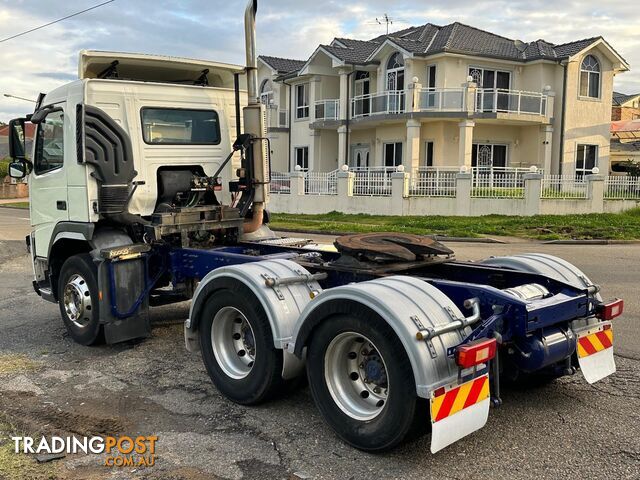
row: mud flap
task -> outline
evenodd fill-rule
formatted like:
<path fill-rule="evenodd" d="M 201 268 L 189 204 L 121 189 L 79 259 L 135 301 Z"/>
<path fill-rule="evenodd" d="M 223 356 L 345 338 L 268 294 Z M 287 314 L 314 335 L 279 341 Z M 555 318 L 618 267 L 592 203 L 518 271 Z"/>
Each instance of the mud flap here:
<path fill-rule="evenodd" d="M 112 344 L 150 336 L 151 331 L 150 324 L 148 298 L 144 299 L 136 309 L 126 318 L 121 318 L 115 315 L 114 309 L 120 312 L 127 311 L 134 303 L 144 290 L 145 281 L 144 276 L 144 265 L 142 259 L 137 259 L 118 263 L 114 265 L 114 283 L 110 281 L 108 269 L 110 261 L 102 261 L 98 268 L 98 279 L 100 295 L 100 320 L 104 325 L 105 340 L 108 344 Z"/>
<path fill-rule="evenodd" d="M 579 366 L 586 381 L 590 384 L 594 383 L 614 373 L 616 369 L 613 351 L 613 333 L 610 322 L 604 322 L 576 332 L 578 337 L 577 348 L 577 354 Z"/>
<path fill-rule="evenodd" d="M 431 393 L 430 400 L 432 428 L 431 452 L 435 453 L 453 443 L 483 427 L 487 423 L 490 406 L 489 375 L 485 374 L 462 384 L 454 384 L 438 389 Z"/>

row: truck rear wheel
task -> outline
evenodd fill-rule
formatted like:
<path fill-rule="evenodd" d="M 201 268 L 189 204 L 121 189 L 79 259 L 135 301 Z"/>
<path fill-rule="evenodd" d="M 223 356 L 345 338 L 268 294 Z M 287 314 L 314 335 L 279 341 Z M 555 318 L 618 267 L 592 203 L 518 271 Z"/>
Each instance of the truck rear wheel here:
<path fill-rule="evenodd" d="M 91 345 L 102 342 L 103 336 L 102 327 L 99 321 L 97 268 L 89 254 L 80 254 L 68 258 L 62 266 L 58 284 L 58 301 L 63 321 L 72 339 L 82 345 Z"/>
<path fill-rule="evenodd" d="M 367 451 L 382 451 L 395 447 L 410 434 L 425 430 L 429 423 L 427 406 L 425 401 L 417 397 L 415 383 L 411 366 L 402 344 L 391 327 L 380 317 L 355 313 L 351 315 L 337 315 L 326 320 L 314 330 L 307 356 L 307 367 L 310 389 L 316 405 L 327 422 L 343 440 L 355 447 Z"/>
<path fill-rule="evenodd" d="M 202 357 L 210 378 L 221 393 L 234 402 L 247 405 L 260 403 L 275 394 L 283 387 L 282 370 L 283 363 L 282 352 L 274 347 L 273 337 L 268 319 L 258 300 L 244 285 L 239 284 L 232 290 L 227 288 L 215 291 L 207 300 L 203 307 L 199 326 Z"/>

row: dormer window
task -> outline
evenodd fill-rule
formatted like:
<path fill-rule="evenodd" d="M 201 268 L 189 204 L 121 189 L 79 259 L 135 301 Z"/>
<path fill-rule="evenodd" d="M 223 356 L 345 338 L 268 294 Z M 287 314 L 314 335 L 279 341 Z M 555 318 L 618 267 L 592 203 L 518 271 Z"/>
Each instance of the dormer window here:
<path fill-rule="evenodd" d="M 592 55 L 587 55 L 583 60 L 581 64 L 580 75 L 580 96 L 592 98 L 600 98 L 600 65 L 596 58 Z"/>

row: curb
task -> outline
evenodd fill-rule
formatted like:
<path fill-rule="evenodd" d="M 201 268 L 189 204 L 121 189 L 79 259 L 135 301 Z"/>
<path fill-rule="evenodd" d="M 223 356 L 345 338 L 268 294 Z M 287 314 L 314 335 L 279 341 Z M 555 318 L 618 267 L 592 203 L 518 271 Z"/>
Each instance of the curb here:
<path fill-rule="evenodd" d="M 463 237 L 453 237 L 434 235 L 435 240 L 445 242 L 458 242 L 479 243 L 483 243 L 506 244 L 507 242 L 491 238 Z M 292 229 L 284 227 L 286 228 L 273 228 L 274 231 L 294 233 L 309 234 L 311 235 L 315 234 L 319 235 L 336 236 L 352 235 L 356 233 L 350 232 L 324 231 L 308 229 Z"/>
<path fill-rule="evenodd" d="M 629 245 L 640 244 L 640 240 L 627 240 L 605 239 L 587 239 L 583 240 L 554 240 L 542 242 L 545 244 L 568 245 Z"/>
<path fill-rule="evenodd" d="M 11 204 L 0 204 L 0 208 L 6 208 L 13 209 L 24 210 L 28 211 L 30 207 L 26 206 L 26 207 L 15 206 Z"/>

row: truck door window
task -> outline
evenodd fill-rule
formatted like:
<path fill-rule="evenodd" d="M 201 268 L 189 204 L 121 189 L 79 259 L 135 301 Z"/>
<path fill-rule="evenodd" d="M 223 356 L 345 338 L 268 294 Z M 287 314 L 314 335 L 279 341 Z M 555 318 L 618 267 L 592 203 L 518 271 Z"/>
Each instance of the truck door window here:
<path fill-rule="evenodd" d="M 43 174 L 62 167 L 64 154 L 64 114 L 62 110 L 57 110 L 48 114 L 43 121 L 39 124 L 37 132 L 35 157 L 34 160 L 34 170 L 35 174 Z"/>
<path fill-rule="evenodd" d="M 218 114 L 212 110 L 173 109 L 163 108 L 143 108 L 141 112 L 144 142 L 148 144 L 212 145 L 220 143 L 220 128 Z"/>

